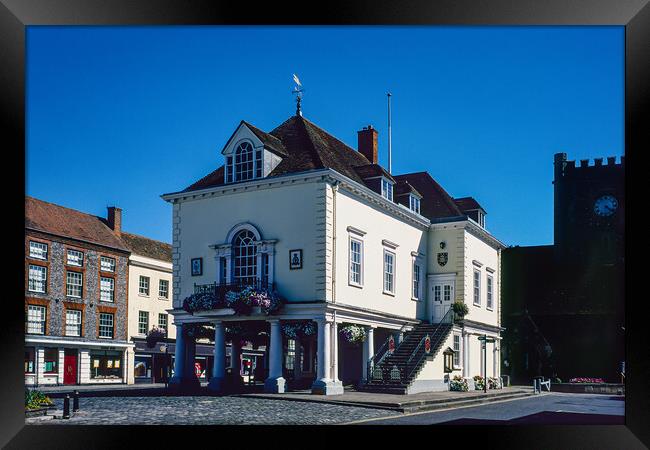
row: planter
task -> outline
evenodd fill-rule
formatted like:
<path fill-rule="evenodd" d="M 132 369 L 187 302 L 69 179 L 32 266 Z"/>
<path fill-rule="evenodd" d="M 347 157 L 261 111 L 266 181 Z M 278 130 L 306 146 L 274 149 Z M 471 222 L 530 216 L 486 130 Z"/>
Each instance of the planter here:
<path fill-rule="evenodd" d="M 260 315 L 262 314 L 262 310 L 261 306 L 253 306 L 251 309 L 251 314 L 254 315 Z"/>
<path fill-rule="evenodd" d="M 617 383 L 551 383 L 551 391 L 559 392 L 574 393 L 602 394 L 619 395 L 625 395 L 625 385 Z"/>
<path fill-rule="evenodd" d="M 46 407 L 38 407 L 40 408 L 32 409 L 26 409 L 25 412 L 25 416 L 26 418 L 35 417 L 45 416 L 50 408 Z"/>

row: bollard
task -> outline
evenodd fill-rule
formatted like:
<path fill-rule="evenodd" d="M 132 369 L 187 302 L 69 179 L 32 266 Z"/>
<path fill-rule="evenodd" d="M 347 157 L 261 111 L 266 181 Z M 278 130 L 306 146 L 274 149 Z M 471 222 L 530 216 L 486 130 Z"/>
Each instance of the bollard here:
<path fill-rule="evenodd" d="M 73 394 L 73 413 L 79 411 L 79 393 L 76 389 Z"/>
<path fill-rule="evenodd" d="M 70 398 L 69 394 L 66 394 L 64 401 L 63 410 L 63 414 L 62 418 L 65 419 L 69 419 L 70 417 Z"/>

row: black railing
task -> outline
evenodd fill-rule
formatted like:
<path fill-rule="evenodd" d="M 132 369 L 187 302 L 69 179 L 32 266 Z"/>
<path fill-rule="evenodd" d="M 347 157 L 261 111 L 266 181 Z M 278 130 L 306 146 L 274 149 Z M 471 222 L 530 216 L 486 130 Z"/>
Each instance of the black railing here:
<path fill-rule="evenodd" d="M 252 280 L 243 280 L 235 282 L 225 283 L 194 284 L 194 294 L 214 294 L 217 302 L 220 303 L 225 302 L 226 293 L 230 291 L 235 292 L 239 292 L 246 288 L 252 288 L 262 290 L 268 290 L 273 291 L 275 288 L 275 283 L 269 283 L 268 281 L 260 279 L 256 279 Z"/>
<path fill-rule="evenodd" d="M 389 353 L 389 343 L 392 336 L 388 336 L 386 340 L 374 355 L 368 360 L 367 365 L 367 382 L 371 382 L 373 379 L 373 371 L 377 368 L 381 368 L 381 363 L 384 359 Z M 379 381 L 378 379 L 375 380 Z M 383 374 L 382 377 L 383 380 Z"/>
<path fill-rule="evenodd" d="M 448 334 L 440 332 L 440 325 L 454 323 L 454 312 L 451 307 L 445 314 L 438 324 L 438 326 L 432 336 L 427 335 L 422 338 L 409 358 L 403 368 L 400 368 L 402 383 L 409 383 L 411 379 L 420 368 L 424 359 L 428 356 L 434 356 L 443 340 Z M 430 351 L 427 353 L 425 346 L 426 337 L 430 337 Z"/>

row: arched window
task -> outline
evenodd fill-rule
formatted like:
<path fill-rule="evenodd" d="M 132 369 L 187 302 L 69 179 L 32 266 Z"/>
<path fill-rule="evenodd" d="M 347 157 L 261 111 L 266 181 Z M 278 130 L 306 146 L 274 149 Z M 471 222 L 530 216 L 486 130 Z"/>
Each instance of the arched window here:
<path fill-rule="evenodd" d="M 254 178 L 254 154 L 252 145 L 248 142 L 242 142 L 235 152 L 235 161 L 234 165 L 235 171 L 235 180 L 238 181 L 248 180 Z"/>
<path fill-rule="evenodd" d="M 250 285 L 256 283 L 257 269 L 257 249 L 255 241 L 255 236 L 251 230 L 242 230 L 234 237 L 232 246 L 233 252 L 233 269 L 234 267 L 233 281 L 238 284 Z"/>

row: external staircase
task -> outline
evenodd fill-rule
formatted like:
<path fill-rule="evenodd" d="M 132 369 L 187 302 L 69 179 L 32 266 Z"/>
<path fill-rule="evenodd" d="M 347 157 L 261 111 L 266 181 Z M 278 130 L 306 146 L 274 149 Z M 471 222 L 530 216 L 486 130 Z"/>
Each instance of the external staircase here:
<path fill-rule="evenodd" d="M 391 352 L 389 343 L 390 337 L 368 363 L 368 380 L 357 389 L 362 391 L 401 394 L 406 394 L 409 387 L 415 380 L 427 361 L 432 361 L 440 351 L 452 330 L 453 318 L 453 312 L 451 308 L 440 323 L 435 324 L 421 323 L 405 335 L 401 343 Z"/>

